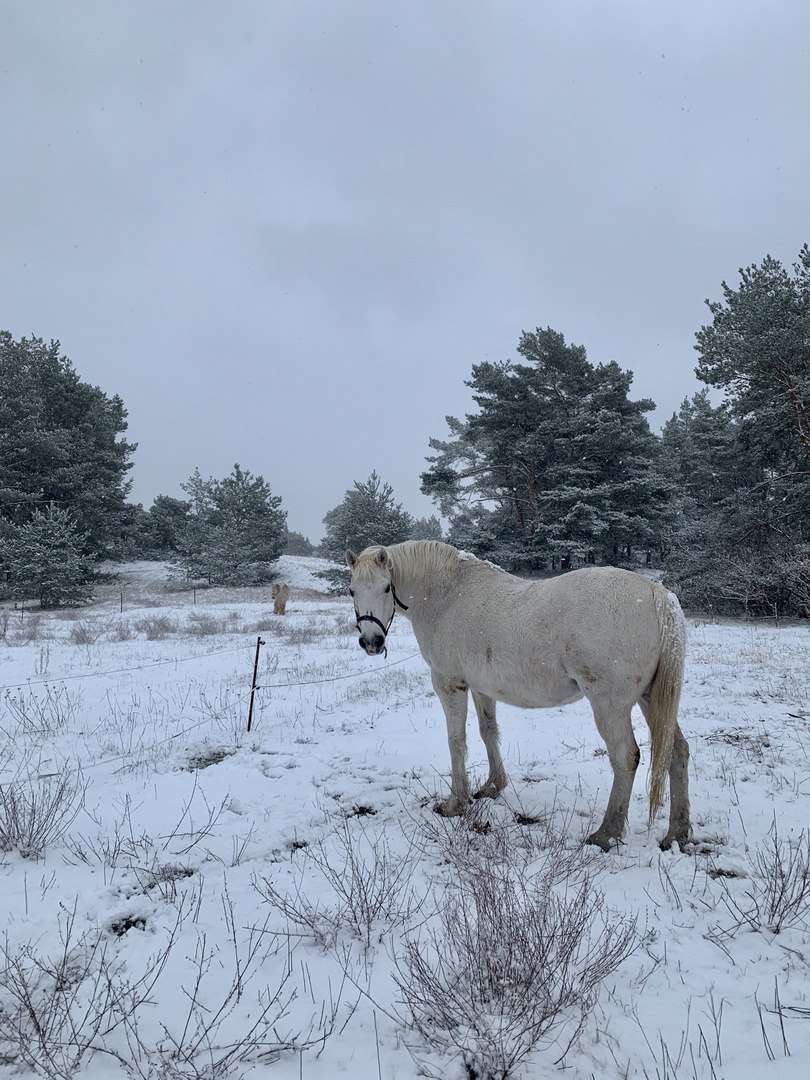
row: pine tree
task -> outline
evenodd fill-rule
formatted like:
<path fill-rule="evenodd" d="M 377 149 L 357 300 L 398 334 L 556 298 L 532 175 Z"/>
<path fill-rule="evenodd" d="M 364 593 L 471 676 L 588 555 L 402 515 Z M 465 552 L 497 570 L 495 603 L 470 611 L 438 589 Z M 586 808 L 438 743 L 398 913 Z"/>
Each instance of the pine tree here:
<path fill-rule="evenodd" d="M 450 440 L 431 439 L 431 468 L 422 475 L 422 491 L 431 495 L 451 524 L 450 539 L 479 554 L 488 555 L 517 569 L 565 569 L 577 563 L 629 559 L 635 546 L 653 546 L 666 514 L 667 482 L 659 466 L 658 443 L 643 415 L 655 407 L 651 400 L 630 401 L 629 392 L 633 376 L 614 363 L 595 367 L 588 362 L 584 347 L 567 345 L 561 333 L 549 329 L 523 334 L 517 350 L 527 363 L 484 363 L 475 365 L 469 382 L 478 411 L 461 421 L 449 416 Z"/>
<path fill-rule="evenodd" d="M 740 287 L 733 289 L 723 282 L 723 302 L 706 301 L 713 319 L 697 333 L 698 378 L 724 391 L 725 431 L 704 405 L 664 437 L 685 438 L 692 450 L 692 461 L 684 463 L 683 487 L 697 518 L 688 523 L 690 550 L 682 543 L 669 569 L 670 579 L 692 605 L 761 615 L 792 611 L 796 602 L 807 602 L 810 579 L 810 249 L 805 245 L 791 274 L 773 257 L 741 271 Z M 710 452 L 695 439 L 700 411 L 714 441 Z M 713 477 L 706 474 L 706 463 L 712 461 Z M 696 479 L 685 479 L 691 467 Z"/>
<path fill-rule="evenodd" d="M 413 519 L 409 535 L 409 539 L 425 539 L 441 541 L 443 537 L 442 527 L 440 519 L 434 514 L 429 517 L 425 517 Z"/>
<path fill-rule="evenodd" d="M 342 564 L 347 548 L 358 552 L 369 546 L 376 544 L 386 545 L 402 542 L 410 537 L 413 519 L 395 500 L 392 487 L 384 483 L 374 470 L 367 481 L 354 483 L 353 488 L 346 492 L 343 501 L 327 513 L 323 519 L 327 534 L 321 543 L 322 555 Z"/>
<path fill-rule="evenodd" d="M 8 332 L 0 330 L 0 515 L 15 526 L 30 521 L 35 510 L 52 504 L 71 513 L 87 553 L 111 553 L 127 516 L 126 499 L 131 483 L 125 478 L 135 446 L 118 437 L 127 430 L 126 411 L 119 396 L 109 397 L 98 388 L 82 382 L 56 340 L 49 345 L 37 338 L 14 340 Z"/>
<path fill-rule="evenodd" d="M 163 495 L 157 495 L 147 513 L 142 542 L 142 548 L 150 557 L 165 558 L 179 550 L 180 542 L 188 521 L 191 506 L 190 502 Z"/>
<path fill-rule="evenodd" d="M 303 533 L 292 530 L 287 530 L 284 552 L 287 554 L 297 556 L 312 556 L 315 552 L 315 547 L 308 538 Z"/>
<path fill-rule="evenodd" d="M 8 528 L 0 546 L 0 560 L 8 577 L 10 595 L 18 600 L 37 599 L 43 608 L 57 608 L 82 604 L 92 598 L 94 577 L 91 558 L 83 552 L 85 538 L 78 529 L 70 513 L 52 505 L 43 510 L 35 509 L 28 522 Z"/>
<path fill-rule="evenodd" d="M 327 513 L 323 519 L 327 533 L 320 545 L 321 554 L 339 564 L 338 568 L 318 572 L 317 576 L 327 581 L 333 591 L 342 592 L 347 588 L 350 575 L 343 565 L 347 548 L 357 552 L 376 544 L 385 545 L 403 542 L 411 537 L 414 518 L 395 501 L 392 486 L 384 483 L 374 470 L 366 482 L 354 482 L 353 488 L 347 491 L 342 502 Z"/>
<path fill-rule="evenodd" d="M 190 507 L 185 525 L 177 541 L 179 554 L 176 562 L 188 578 L 207 580 L 209 584 L 247 584 L 270 577 L 269 566 L 283 553 L 286 536 L 286 511 L 280 510 L 281 497 L 274 496 L 262 476 L 254 476 L 236 464 L 231 474 L 222 480 L 203 480 L 198 469 L 183 487 L 189 496 Z"/>

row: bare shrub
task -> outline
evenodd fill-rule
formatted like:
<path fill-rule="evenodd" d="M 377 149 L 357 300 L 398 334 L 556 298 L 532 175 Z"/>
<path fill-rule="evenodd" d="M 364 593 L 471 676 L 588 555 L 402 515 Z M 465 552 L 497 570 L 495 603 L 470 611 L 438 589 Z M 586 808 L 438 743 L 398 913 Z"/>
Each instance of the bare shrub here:
<path fill-rule="evenodd" d="M 129 1075 L 148 1080 L 210 1080 L 231 1075 L 238 1065 L 276 1058 L 283 1051 L 302 1051 L 325 1042 L 335 1029 L 342 1004 L 342 988 L 327 1001 L 315 1002 L 312 1016 L 293 1031 L 280 1033 L 279 1028 L 298 992 L 292 981 L 289 943 L 267 932 L 267 925 L 238 928 L 225 881 L 222 904 L 228 940 L 224 949 L 210 944 L 205 933 L 198 930 L 193 955 L 185 958 L 188 977 L 182 984 L 182 1006 L 163 1019 L 154 1015 L 155 991 L 189 914 L 196 922 L 201 898 L 198 893 L 181 897 L 161 944 L 150 954 L 140 975 L 132 973 L 132 961 L 118 956 L 115 941 L 133 929 L 143 930 L 153 919 L 138 913 L 111 920 L 107 933 L 97 927 L 80 935 L 75 928 L 78 900 L 59 916 L 59 946 L 53 955 L 29 943 L 14 950 L 0 939 L 0 1062 L 23 1065 L 52 1080 L 71 1080 L 87 1061 L 100 1054 L 116 1060 Z M 274 958 L 275 987 L 264 980 Z"/>
<path fill-rule="evenodd" d="M 406 1024 L 445 1060 L 461 1056 L 468 1075 L 483 1080 L 504 1080 L 534 1051 L 567 1033 L 563 1055 L 579 1034 L 598 997 L 601 983 L 640 946 L 636 920 L 605 910 L 603 897 L 587 878 L 568 890 L 555 889 L 551 875 L 525 876 L 508 868 L 493 873 L 484 865 L 477 877 L 447 887 L 439 907 L 439 925 L 425 932 L 405 936 L 404 950 L 395 957 L 394 979 L 407 1012 Z M 429 1062 L 419 1062 L 428 1075 L 443 1077 L 446 1071 L 432 1072 Z M 419 1060 L 419 1047 L 411 1046 L 411 1053 Z"/>
<path fill-rule="evenodd" d="M 7 715 L 11 717 L 16 726 L 16 733 L 8 733 L 12 738 L 16 735 L 50 737 L 72 726 L 81 703 L 81 694 L 72 693 L 64 686 L 53 687 L 49 686 L 38 692 L 31 689 L 14 692 L 7 690 L 4 696 L 3 702 Z"/>
<path fill-rule="evenodd" d="M 779 836 L 775 820 L 766 841 L 757 847 L 750 858 L 752 871 L 749 887 L 743 898 L 737 899 L 725 876 L 719 878 L 724 891 L 724 902 L 736 921 L 728 932 L 732 934 L 744 924 L 756 930 L 767 929 L 774 933 L 792 927 L 806 927 L 810 918 L 810 835 L 804 830 L 792 841 L 785 841 Z"/>
<path fill-rule="evenodd" d="M 233 905 L 225 887 L 223 901 L 224 917 L 232 948 L 231 956 L 209 943 L 205 934 L 198 932 L 194 955 L 187 958 L 190 977 L 183 987 L 187 1004 L 175 1023 L 161 1023 L 162 1035 L 147 1051 L 148 1067 L 138 1069 L 143 1077 L 159 1076 L 164 1080 L 206 1080 L 233 1075 L 232 1070 L 239 1065 L 275 1059 L 282 1051 L 295 1049 L 301 1051 L 326 1040 L 336 1027 L 341 995 L 329 1003 L 323 1002 L 317 1022 L 311 1022 L 306 1032 L 279 1034 L 278 1026 L 298 993 L 290 983 L 292 973 L 286 951 L 278 968 L 278 984 L 274 990 L 265 983 L 257 992 L 249 993 L 249 986 L 286 944 L 278 945 L 276 936 L 267 934 L 267 921 L 263 926 L 246 928 L 246 936 L 240 934 L 236 925 Z M 226 969 L 226 979 L 222 978 L 222 967 Z"/>
<path fill-rule="evenodd" d="M 43 617 L 40 613 L 21 612 L 18 620 L 13 619 L 14 633 L 9 638 L 10 644 L 29 644 L 39 639 L 41 634 Z"/>
<path fill-rule="evenodd" d="M 499 867 L 516 869 L 526 874 L 537 860 L 542 860 L 543 873 L 557 882 L 572 882 L 589 873 L 589 867 L 600 861 L 597 850 L 569 843 L 573 811 L 559 812 L 554 803 L 540 814 L 532 814 L 521 808 L 504 818 L 499 806 L 486 798 L 470 801 L 462 814 L 454 818 L 446 818 L 438 814 L 419 815 L 414 822 L 423 839 L 423 851 L 427 854 L 440 852 L 442 860 L 452 867 L 456 876 L 474 879 L 485 870 L 496 872 Z"/>
<path fill-rule="evenodd" d="M 75 909 L 65 922 L 60 920 L 61 953 L 53 959 L 37 953 L 31 943 L 11 952 L 7 945 L 0 944 L 0 994 L 0 1044 L 8 1061 L 20 1061 L 43 1076 L 71 1080 L 101 1033 L 122 1020 L 116 1013 L 116 1000 L 111 988 L 105 942 L 100 933 L 75 938 L 73 932 Z"/>
<path fill-rule="evenodd" d="M 304 619 L 283 619 L 278 616 L 271 616 L 269 613 L 257 623 L 257 630 L 264 633 L 273 634 L 284 644 L 296 646 L 319 643 L 332 637 L 334 633 L 334 620 L 316 616 L 311 616 Z"/>
<path fill-rule="evenodd" d="M 66 771 L 57 776 L 0 785 L 0 851 L 18 850 L 24 858 L 39 858 L 48 846 L 58 842 L 73 822 L 83 804 L 86 787 L 80 775 Z"/>
<path fill-rule="evenodd" d="M 122 642 L 132 640 L 136 632 L 133 628 L 129 620 L 124 618 L 120 618 L 114 620 L 110 628 L 110 640 L 116 642 Z"/>
<path fill-rule="evenodd" d="M 223 618 L 218 618 L 207 612 L 191 612 L 188 617 L 188 630 L 193 636 L 202 637 L 219 635 L 228 632 L 231 627 L 227 619 Z"/>
<path fill-rule="evenodd" d="M 69 639 L 72 644 L 79 645 L 91 645 L 96 643 L 101 636 L 102 632 L 100 627 L 96 624 L 81 620 L 74 623 L 71 628 Z"/>
<path fill-rule="evenodd" d="M 301 880 L 293 896 L 280 892 L 269 878 L 254 876 L 253 885 L 263 898 L 291 922 L 304 927 L 322 944 L 333 944 L 342 929 L 348 929 L 367 949 L 387 931 L 407 923 L 424 905 L 426 896 L 417 896 L 411 885 L 417 852 L 410 843 L 404 855 L 393 853 L 384 833 L 370 834 L 361 824 L 354 828 L 345 818 L 331 838 L 333 847 L 325 841 L 300 847 L 307 862 L 317 869 L 333 891 L 337 902 L 332 906 L 318 905 L 310 900 Z"/>
<path fill-rule="evenodd" d="M 177 621 L 165 615 L 157 615 L 141 619 L 136 622 L 135 627 L 139 633 L 144 633 L 148 640 L 162 640 L 178 631 L 178 625 Z"/>
<path fill-rule="evenodd" d="M 306 1033 L 279 1034 L 278 1027 L 295 995 L 287 954 L 276 968 L 278 984 L 275 990 L 266 984 L 249 994 L 250 984 L 279 950 L 263 927 L 249 928 L 246 937 L 237 931 L 233 908 L 226 889 L 223 904 L 232 955 L 209 944 L 205 933 L 198 932 L 195 953 L 187 959 L 191 979 L 183 986 L 185 1005 L 175 1019 L 159 1022 L 157 1033 L 149 1032 L 155 989 L 190 908 L 181 904 L 164 943 L 147 961 L 144 973 L 133 979 L 124 962 L 111 952 L 111 938 L 98 929 L 78 936 L 74 929 L 76 906 L 60 918 L 60 949 L 55 957 L 46 956 L 29 944 L 14 951 L 0 943 L 0 1053 L 7 1062 L 19 1062 L 49 1078 L 71 1080 L 86 1061 L 101 1053 L 118 1061 L 131 1076 L 200 1080 L 228 1076 L 236 1065 L 276 1057 L 282 1050 L 303 1049 L 326 1040 L 336 1023 L 340 1000 L 322 1005 L 318 1022 L 311 1022 Z M 113 934 L 146 924 L 144 918 L 124 920 Z"/>
<path fill-rule="evenodd" d="M 160 837 L 164 850 L 176 856 L 185 855 L 204 840 L 213 834 L 230 802 L 230 795 L 226 794 L 218 805 L 210 805 L 204 792 L 198 788 L 198 776 L 195 771 L 192 790 L 182 809 L 181 817 L 172 829 L 165 835 Z M 199 809 L 193 810 L 195 798 L 198 790 L 205 810 L 203 815 Z M 200 815 L 195 821 L 194 812 Z"/>

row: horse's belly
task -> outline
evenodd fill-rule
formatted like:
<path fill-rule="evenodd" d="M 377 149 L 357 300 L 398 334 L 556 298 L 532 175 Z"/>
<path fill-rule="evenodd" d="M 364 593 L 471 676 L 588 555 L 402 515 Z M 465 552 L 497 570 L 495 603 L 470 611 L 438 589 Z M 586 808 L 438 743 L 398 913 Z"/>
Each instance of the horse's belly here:
<path fill-rule="evenodd" d="M 470 688 L 503 703 L 525 709 L 554 707 L 571 703 L 580 699 L 584 696 L 578 684 L 573 680 L 563 675 L 543 680 L 506 679 L 494 677 L 485 672 L 481 672 L 468 681 Z"/>

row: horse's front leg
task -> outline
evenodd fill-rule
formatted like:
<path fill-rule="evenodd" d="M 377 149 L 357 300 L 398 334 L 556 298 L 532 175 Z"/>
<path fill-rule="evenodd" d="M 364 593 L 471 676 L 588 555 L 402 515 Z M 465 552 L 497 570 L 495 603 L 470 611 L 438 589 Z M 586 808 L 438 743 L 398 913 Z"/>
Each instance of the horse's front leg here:
<path fill-rule="evenodd" d="M 478 718 L 480 734 L 487 751 L 489 766 L 489 776 L 484 785 L 474 794 L 474 798 L 496 798 L 506 788 L 508 781 L 499 748 L 500 736 L 496 715 L 496 703 L 494 699 L 472 690 L 472 697 Z"/>
<path fill-rule="evenodd" d="M 469 785 L 466 770 L 466 725 L 468 689 L 466 685 L 443 679 L 441 675 L 432 671 L 432 683 L 445 713 L 451 762 L 451 792 L 449 797 L 435 808 L 444 816 L 455 816 L 462 813 L 470 801 Z"/>

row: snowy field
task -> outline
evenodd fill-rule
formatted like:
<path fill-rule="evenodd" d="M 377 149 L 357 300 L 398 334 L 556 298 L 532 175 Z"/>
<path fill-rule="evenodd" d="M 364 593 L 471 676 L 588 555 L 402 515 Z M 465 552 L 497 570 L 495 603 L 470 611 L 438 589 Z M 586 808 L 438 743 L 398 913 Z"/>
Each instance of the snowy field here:
<path fill-rule="evenodd" d="M 454 1080 L 503 1075 L 525 1078 L 707 1080 L 805 1079 L 810 1053 L 810 626 L 703 622 L 692 621 L 681 723 L 690 744 L 694 850 L 659 852 L 667 807 L 651 831 L 646 828 L 646 730 L 636 716 L 642 759 L 624 845 L 606 855 L 581 843 L 603 813 L 612 774 L 586 703 L 535 712 L 499 707 L 510 786 L 500 801 L 476 803 L 465 818 L 445 821 L 431 809 L 447 793 L 449 764 L 443 716 L 406 619 L 394 619 L 387 658 L 368 658 L 357 646 L 350 602 L 319 594 L 314 559 L 283 558 L 281 573 L 293 590 L 286 617 L 273 616 L 269 589 L 173 591 L 160 564 L 128 564 L 90 607 L 71 612 L 0 611 L 0 1077 L 173 1077 L 394 1080 L 430 1075 Z M 473 720 L 469 735 L 471 774 L 483 780 L 486 762 Z M 252 731 L 246 729 L 257 636 L 262 638 Z"/>

